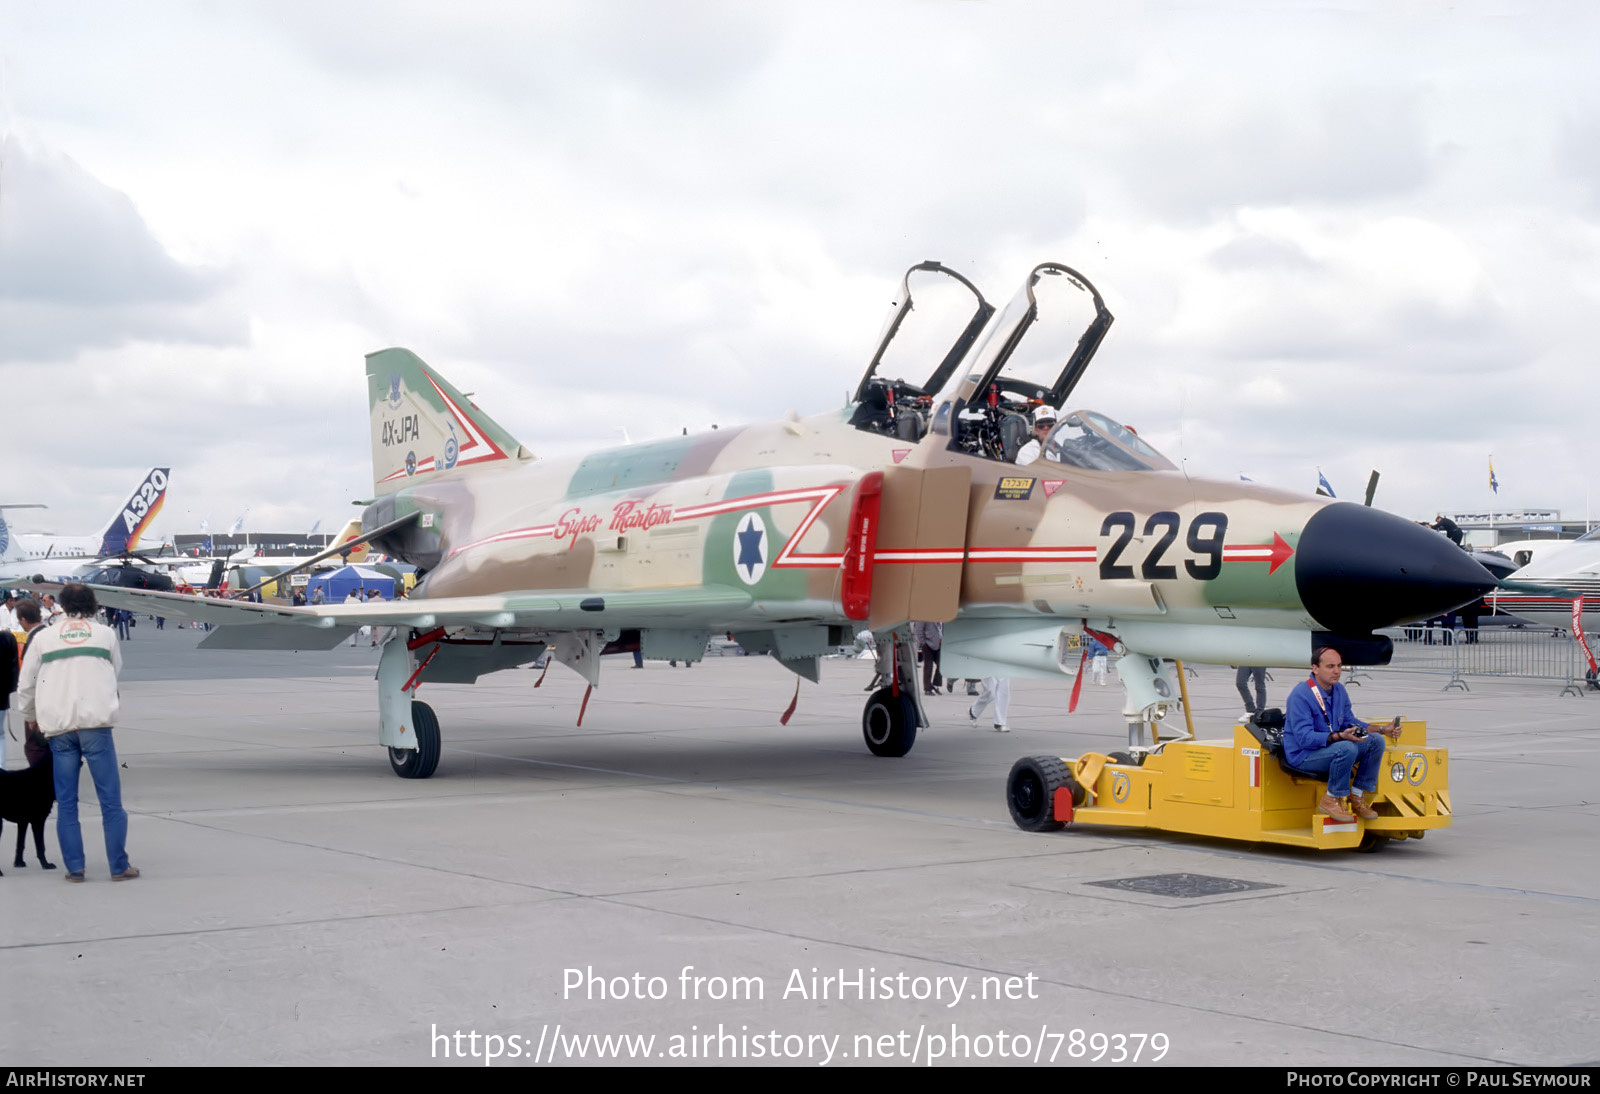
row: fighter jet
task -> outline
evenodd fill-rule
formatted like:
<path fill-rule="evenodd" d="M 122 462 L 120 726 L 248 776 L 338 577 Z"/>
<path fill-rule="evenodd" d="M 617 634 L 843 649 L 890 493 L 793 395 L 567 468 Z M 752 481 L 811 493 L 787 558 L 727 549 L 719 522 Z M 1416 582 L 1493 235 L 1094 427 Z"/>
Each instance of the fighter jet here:
<path fill-rule="evenodd" d="M 712 634 L 724 634 L 816 682 L 821 658 L 864 627 L 874 632 L 887 685 L 868 697 L 862 735 L 875 755 L 904 756 L 928 721 L 921 707 L 907 621 L 945 621 L 945 673 L 1069 678 L 1083 634 L 1098 634 L 1119 649 L 1130 724 L 1158 717 L 1178 700 L 1167 659 L 1304 667 L 1314 643 L 1339 645 L 1347 663 L 1382 663 L 1391 649 L 1374 629 L 1437 614 L 1481 596 L 1495 581 L 1462 550 L 1414 523 L 1364 506 L 1187 476 L 1125 425 L 1087 408 L 1060 413 L 1113 322 L 1100 294 L 1083 274 L 1054 262 L 1035 267 L 1014 299 L 998 312 L 966 278 L 934 261 L 910 269 L 851 403 L 842 410 L 604 450 L 576 459 L 540 459 L 410 351 L 390 348 L 367 356 L 375 500 L 363 512 L 363 541 L 417 566 L 422 576 L 409 602 L 299 608 L 103 589 L 105 603 L 219 624 L 202 646 L 239 649 L 331 648 L 362 624 L 397 628 L 379 656 L 379 740 L 398 775 L 423 778 L 435 771 L 442 745 L 437 717 L 413 693 L 419 682 L 460 682 L 533 661 L 544 653 L 598 685 L 602 650 L 636 642 L 646 658 L 698 660 Z M 1035 461 L 1017 466 L 1041 406 L 1057 417 Z"/>

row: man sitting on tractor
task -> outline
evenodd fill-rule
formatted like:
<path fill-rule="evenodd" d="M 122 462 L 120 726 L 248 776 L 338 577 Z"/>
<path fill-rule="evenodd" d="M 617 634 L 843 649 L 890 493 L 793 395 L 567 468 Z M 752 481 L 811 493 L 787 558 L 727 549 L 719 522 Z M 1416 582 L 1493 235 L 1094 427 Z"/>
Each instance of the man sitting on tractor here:
<path fill-rule="evenodd" d="M 1380 733 L 1399 738 L 1399 718 L 1369 734 L 1370 725 L 1354 717 L 1346 689 L 1339 682 L 1343 666 L 1339 651 L 1325 645 L 1314 650 L 1311 676 L 1294 687 L 1287 700 L 1283 738 L 1286 757 L 1291 767 L 1328 776 L 1327 790 L 1319 803 L 1318 810 L 1336 822 L 1352 822 L 1356 816 L 1370 820 L 1379 816 L 1363 798 L 1362 793 L 1374 793 L 1386 745 Z M 1348 796 L 1353 813 L 1344 811 L 1340 800 Z M 1357 771 L 1352 788 L 1352 768 Z"/>

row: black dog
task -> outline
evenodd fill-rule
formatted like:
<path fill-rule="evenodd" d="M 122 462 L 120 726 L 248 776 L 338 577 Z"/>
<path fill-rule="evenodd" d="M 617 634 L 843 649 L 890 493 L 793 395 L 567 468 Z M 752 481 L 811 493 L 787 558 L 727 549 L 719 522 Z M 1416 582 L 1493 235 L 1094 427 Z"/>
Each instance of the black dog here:
<path fill-rule="evenodd" d="M 38 748 L 31 739 L 27 751 L 31 765 L 24 771 L 0 772 L 0 832 L 3 832 L 3 822 L 8 819 L 18 826 L 15 867 L 25 867 L 24 853 L 27 830 L 30 825 L 33 829 L 37 862 L 44 870 L 57 867 L 46 859 L 43 829 L 55 803 L 52 759 L 48 747 Z"/>

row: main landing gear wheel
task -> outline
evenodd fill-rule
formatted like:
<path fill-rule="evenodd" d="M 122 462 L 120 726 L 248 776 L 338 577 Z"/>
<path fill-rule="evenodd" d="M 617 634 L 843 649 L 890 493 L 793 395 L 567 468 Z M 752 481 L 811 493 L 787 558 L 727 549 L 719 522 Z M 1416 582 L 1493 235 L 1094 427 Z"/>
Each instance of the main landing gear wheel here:
<path fill-rule="evenodd" d="M 1056 789 L 1069 788 L 1075 805 L 1081 805 L 1087 796 L 1072 777 L 1067 764 L 1057 757 L 1039 756 L 1022 758 L 1014 764 L 1007 781 L 1007 804 L 1014 822 L 1023 830 L 1037 832 L 1061 830 L 1065 824 L 1054 817 L 1054 802 Z"/>
<path fill-rule="evenodd" d="M 1115 764 L 1127 766 L 1141 766 L 1146 753 L 1134 753 L 1130 751 L 1114 751 L 1108 754 L 1108 759 Z"/>
<path fill-rule="evenodd" d="M 416 749 L 389 748 L 389 760 L 395 773 L 404 778 L 420 779 L 432 776 L 437 766 L 441 751 L 441 739 L 438 721 L 430 706 L 423 702 L 414 700 L 411 704 L 411 718 L 418 745 Z"/>
<path fill-rule="evenodd" d="M 873 693 L 865 705 L 862 724 L 865 743 L 874 755 L 882 757 L 902 757 L 910 751 L 916 739 L 918 716 L 915 701 L 903 689 L 899 696 L 894 695 L 891 688 L 885 687 Z"/>

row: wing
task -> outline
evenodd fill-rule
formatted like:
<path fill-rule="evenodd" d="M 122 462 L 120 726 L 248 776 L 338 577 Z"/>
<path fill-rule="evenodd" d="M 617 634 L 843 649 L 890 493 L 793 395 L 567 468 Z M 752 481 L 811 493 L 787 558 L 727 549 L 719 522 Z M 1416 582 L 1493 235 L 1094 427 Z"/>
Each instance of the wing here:
<path fill-rule="evenodd" d="M 722 585 L 616 591 L 578 589 L 530 591 L 499 595 L 407 600 L 300 607 L 91 585 L 101 605 L 221 627 L 203 643 L 209 648 L 270 649 L 330 649 L 360 626 L 399 626 L 425 629 L 462 627 L 538 633 L 644 627 L 709 627 L 746 609 L 753 602 L 750 593 Z"/>

